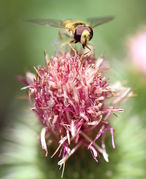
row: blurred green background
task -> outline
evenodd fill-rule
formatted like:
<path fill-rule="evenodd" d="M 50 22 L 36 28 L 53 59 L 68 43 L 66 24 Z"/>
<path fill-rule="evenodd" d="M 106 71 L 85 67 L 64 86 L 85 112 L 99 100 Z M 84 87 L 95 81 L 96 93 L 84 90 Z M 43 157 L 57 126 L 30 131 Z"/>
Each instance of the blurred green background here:
<path fill-rule="evenodd" d="M 137 95 L 131 102 L 133 107 L 131 111 L 134 116 L 135 113 L 142 122 L 141 126 L 145 126 L 146 87 L 146 83 L 141 83 L 140 79 L 145 77 L 133 71 L 132 70 L 129 62 L 126 56 L 127 55 L 125 42 L 127 37 L 131 34 L 135 33 L 141 26 L 146 24 L 146 0 L 89 0 L 24 0 L 0 0 L 0 74 L 0 123 L 1 133 L 3 132 L 8 123 L 14 121 L 20 114 L 20 108 L 23 108 L 24 102 L 18 99 L 21 94 L 20 89 L 23 86 L 15 79 L 19 75 L 23 75 L 28 70 L 33 71 L 33 66 L 41 65 L 44 64 L 43 58 L 43 51 L 46 49 L 50 57 L 55 54 L 55 43 L 57 39 L 58 33 L 57 29 L 33 25 L 24 23 L 24 19 L 39 18 L 50 18 L 61 19 L 72 18 L 84 20 L 88 17 L 97 16 L 107 16 L 111 15 L 115 16 L 115 20 L 108 24 L 99 27 L 94 30 L 94 37 L 92 41 L 94 45 L 97 56 L 104 52 L 105 56 L 109 61 L 112 71 L 110 75 L 112 80 L 128 80 L 128 85 L 133 88 Z"/>

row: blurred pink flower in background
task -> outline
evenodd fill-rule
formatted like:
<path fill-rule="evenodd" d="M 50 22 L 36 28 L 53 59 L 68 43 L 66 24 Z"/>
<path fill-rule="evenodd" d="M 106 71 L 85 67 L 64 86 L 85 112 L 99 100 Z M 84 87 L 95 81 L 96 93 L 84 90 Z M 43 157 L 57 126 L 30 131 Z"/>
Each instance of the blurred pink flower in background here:
<path fill-rule="evenodd" d="M 127 41 L 128 51 L 128 55 L 131 61 L 133 66 L 136 70 L 145 74 L 146 74 L 146 27 L 144 28 L 143 28 L 133 35 L 130 36 Z"/>
<path fill-rule="evenodd" d="M 23 88 L 28 88 L 29 96 L 33 110 L 38 115 L 43 127 L 41 134 L 41 144 L 46 153 L 46 157 L 48 154 L 47 145 L 48 141 L 52 140 L 52 143 L 58 143 L 58 147 L 52 156 L 58 153 L 61 158 L 57 165 L 63 166 L 62 177 L 64 170 L 65 164 L 69 157 L 81 146 L 87 148 L 91 153 L 94 159 L 97 161 L 101 154 L 107 162 L 109 161 L 107 151 L 106 153 L 105 139 L 107 132 L 111 133 L 113 149 L 115 147 L 113 133 L 113 129 L 109 121 L 109 117 L 114 114 L 123 110 L 116 106 L 122 100 L 126 98 L 130 93 L 130 89 L 122 87 L 119 82 L 114 85 L 110 85 L 107 79 L 105 78 L 104 73 L 107 69 L 103 57 L 97 59 L 91 55 L 87 56 L 80 54 L 73 55 L 72 53 L 57 53 L 56 57 L 49 58 L 45 54 L 46 66 L 35 68 L 36 74 L 26 73 L 26 79 L 19 79 L 28 86 Z"/>

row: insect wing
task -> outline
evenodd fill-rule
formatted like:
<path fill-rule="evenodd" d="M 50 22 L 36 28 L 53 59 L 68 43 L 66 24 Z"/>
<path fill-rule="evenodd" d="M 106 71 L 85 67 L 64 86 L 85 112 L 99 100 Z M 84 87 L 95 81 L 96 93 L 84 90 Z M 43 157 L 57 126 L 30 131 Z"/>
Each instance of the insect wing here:
<path fill-rule="evenodd" d="M 95 17 L 89 18 L 87 19 L 87 23 L 89 23 L 89 25 L 93 28 L 100 25 L 108 22 L 114 19 L 114 17 L 113 16 L 109 16 L 107 17 Z"/>
<path fill-rule="evenodd" d="M 50 19 L 28 19 L 30 20 L 25 20 L 25 22 L 39 25 L 52 27 L 59 28 L 64 28 L 63 23 L 64 22 L 60 20 Z"/>

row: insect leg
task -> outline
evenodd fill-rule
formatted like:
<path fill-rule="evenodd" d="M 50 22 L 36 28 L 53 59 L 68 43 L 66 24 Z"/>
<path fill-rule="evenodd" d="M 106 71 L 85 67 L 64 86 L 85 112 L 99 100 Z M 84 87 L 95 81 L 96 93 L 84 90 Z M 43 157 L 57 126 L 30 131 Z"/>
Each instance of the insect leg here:
<path fill-rule="evenodd" d="M 74 49 L 72 45 L 76 43 L 73 39 L 72 41 L 68 42 L 64 42 L 62 45 L 62 46 L 67 45 L 71 46 L 70 47 L 73 51 L 76 57 L 77 53 L 77 52 L 75 48 Z"/>
<path fill-rule="evenodd" d="M 65 37 L 70 38 L 72 38 L 68 33 L 61 31 L 58 32 L 59 40 L 62 41 L 65 39 Z"/>
<path fill-rule="evenodd" d="M 92 48 L 90 48 L 86 43 L 86 46 L 85 47 L 89 50 L 83 54 L 86 55 L 91 52 L 93 53 L 94 49 L 93 48 L 91 45 Z"/>
<path fill-rule="evenodd" d="M 61 31 L 58 32 L 59 40 L 62 41 L 63 41 L 63 35 Z"/>

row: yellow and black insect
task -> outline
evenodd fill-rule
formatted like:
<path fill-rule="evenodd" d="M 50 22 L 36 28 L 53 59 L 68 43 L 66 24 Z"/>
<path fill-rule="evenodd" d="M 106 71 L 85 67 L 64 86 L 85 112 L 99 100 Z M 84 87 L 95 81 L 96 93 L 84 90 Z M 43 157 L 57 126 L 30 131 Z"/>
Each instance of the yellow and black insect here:
<path fill-rule="evenodd" d="M 64 30 L 65 34 L 66 35 L 72 39 L 68 44 L 74 44 L 79 42 L 80 43 L 81 43 L 83 48 L 87 47 L 90 51 L 89 45 L 88 47 L 88 42 L 92 39 L 93 35 L 93 28 L 100 25 L 108 22 L 112 20 L 114 18 L 111 16 L 107 16 L 109 17 L 97 17 L 89 18 L 85 21 L 75 20 L 69 19 L 62 21 L 63 20 L 45 19 L 33 19 L 27 20 L 27 22 L 40 25 L 45 25 L 50 27 L 60 28 Z"/>

